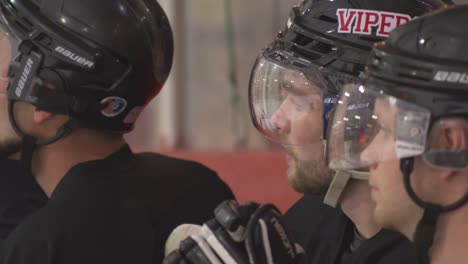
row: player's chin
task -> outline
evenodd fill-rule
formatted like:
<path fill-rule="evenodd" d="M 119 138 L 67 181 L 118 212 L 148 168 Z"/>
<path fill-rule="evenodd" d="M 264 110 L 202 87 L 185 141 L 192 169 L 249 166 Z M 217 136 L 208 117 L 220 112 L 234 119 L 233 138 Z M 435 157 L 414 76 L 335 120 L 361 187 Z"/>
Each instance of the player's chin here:
<path fill-rule="evenodd" d="M 289 184 L 294 191 L 301 194 L 306 194 L 308 193 L 304 185 L 303 185 L 299 183 L 293 179 L 288 178 L 288 180 Z"/>
<path fill-rule="evenodd" d="M 313 170 L 306 170 L 302 169 L 297 166 L 293 167 L 289 167 L 287 172 L 289 185 L 297 192 L 299 193 L 313 195 L 323 195 L 327 192 L 330 182 L 327 177 L 323 177 L 326 175 L 319 175 L 315 174 Z"/>
<path fill-rule="evenodd" d="M 298 171 L 297 165 L 295 164 L 289 163 L 288 166 L 287 173 L 287 177 L 289 185 L 297 192 L 300 193 L 305 193 L 305 183 L 303 178 Z"/>
<path fill-rule="evenodd" d="M 374 201 L 376 204 L 376 205 L 374 209 L 374 218 L 377 224 L 385 228 L 394 228 L 394 226 L 391 220 L 391 218 L 389 214 L 385 208 L 379 201 L 374 200 Z"/>

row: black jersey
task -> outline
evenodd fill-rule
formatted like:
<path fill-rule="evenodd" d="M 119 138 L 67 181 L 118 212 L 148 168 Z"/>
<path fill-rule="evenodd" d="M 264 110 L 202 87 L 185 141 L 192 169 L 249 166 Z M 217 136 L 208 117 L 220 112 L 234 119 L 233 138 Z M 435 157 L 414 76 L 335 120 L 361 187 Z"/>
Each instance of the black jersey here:
<path fill-rule="evenodd" d="M 305 195 L 286 212 L 284 216 L 285 223 L 295 241 L 303 246 L 306 252 L 308 264 L 392 264 L 396 263 L 401 264 L 411 264 L 418 263 L 415 251 L 410 241 L 401 235 L 395 232 L 387 230 L 382 230 L 373 237 L 362 242 L 355 250 L 351 250 L 353 241 L 355 237 L 355 227 L 351 220 L 346 216 L 340 208 L 333 208 L 327 205 L 323 204 L 323 197 Z"/>
<path fill-rule="evenodd" d="M 227 185 L 219 179 L 216 173 L 197 163 L 176 159 L 153 153 L 133 154 L 128 146 L 126 146 L 105 159 L 82 163 L 72 168 L 63 178 L 53 192 L 48 203 L 34 214 L 23 221 L 10 235 L 4 244 L 3 263 L 14 264 L 44 264 L 97 263 L 101 264 L 112 263 L 162 263 L 165 242 L 171 231 L 177 226 L 183 223 L 201 223 L 213 217 L 213 210 L 221 202 L 227 199 L 233 199 L 233 194 Z"/>
<path fill-rule="evenodd" d="M 43 207 L 47 200 L 47 197 L 40 187 L 31 175 L 26 173 L 21 169 L 19 160 L 0 159 L 0 241 L 3 241 L 19 222 L 32 213 L 42 207 Z"/>

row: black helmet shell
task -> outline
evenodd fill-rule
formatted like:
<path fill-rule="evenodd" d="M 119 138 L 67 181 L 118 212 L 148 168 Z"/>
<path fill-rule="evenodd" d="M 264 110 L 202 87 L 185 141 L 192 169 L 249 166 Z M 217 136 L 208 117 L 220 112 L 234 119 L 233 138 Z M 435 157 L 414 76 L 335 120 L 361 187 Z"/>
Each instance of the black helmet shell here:
<path fill-rule="evenodd" d="M 77 120 L 84 126 L 94 128 L 123 132 L 131 130 L 138 115 L 146 104 L 160 91 L 170 72 L 173 55 L 173 35 L 166 15 L 156 0 L 24 0 L 20 1 L 0 0 L 0 7 L 3 17 L 3 22 L 21 42 L 20 49 L 21 54 L 12 68 L 10 86 L 14 89 L 21 75 L 22 60 L 35 54 L 40 64 L 35 77 L 38 81 L 31 82 L 30 92 L 21 97 L 9 92 L 9 99 L 27 101 L 49 112 L 66 114 Z M 53 93 L 43 86 L 54 87 Z"/>

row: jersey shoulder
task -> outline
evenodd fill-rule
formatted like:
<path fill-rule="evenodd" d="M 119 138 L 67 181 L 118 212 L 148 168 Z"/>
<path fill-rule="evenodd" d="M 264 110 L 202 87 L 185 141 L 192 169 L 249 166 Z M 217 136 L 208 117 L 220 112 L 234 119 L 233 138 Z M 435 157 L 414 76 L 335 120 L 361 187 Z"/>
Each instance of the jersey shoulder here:
<path fill-rule="evenodd" d="M 311 195 L 304 195 L 284 214 L 283 219 L 288 229 L 296 242 L 308 248 L 310 243 L 315 243 L 318 241 L 323 244 L 327 243 L 327 240 L 335 240 L 341 237 L 347 226 L 349 219 L 345 216 L 340 208 L 334 208 L 323 203 L 323 196 Z"/>
<path fill-rule="evenodd" d="M 180 159 L 171 157 L 157 153 L 141 153 L 135 154 L 134 165 L 133 167 L 137 168 L 137 174 L 144 177 L 154 185 L 162 186 L 166 189 L 174 188 L 176 190 L 181 193 L 197 191 L 197 192 L 206 191 L 214 194 L 224 192 L 229 197 L 233 198 L 232 192 L 228 186 L 219 176 L 216 172 L 202 164 L 194 161 Z"/>
<path fill-rule="evenodd" d="M 398 232 L 384 229 L 370 239 L 364 242 L 364 244 L 358 250 L 357 255 L 363 263 L 383 264 L 402 263 L 419 263 L 416 249 L 412 243 L 408 239 Z"/>

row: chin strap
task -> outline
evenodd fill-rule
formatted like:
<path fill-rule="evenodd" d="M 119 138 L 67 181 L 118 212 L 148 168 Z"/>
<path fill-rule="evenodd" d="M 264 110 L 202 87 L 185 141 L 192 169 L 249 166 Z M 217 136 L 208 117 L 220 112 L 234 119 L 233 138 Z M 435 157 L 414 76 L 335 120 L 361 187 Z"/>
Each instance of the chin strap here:
<path fill-rule="evenodd" d="M 422 218 L 418 224 L 414 236 L 414 243 L 418 252 L 418 256 L 421 264 L 429 264 L 430 262 L 429 251 L 433 243 L 434 238 L 438 219 L 441 212 L 439 208 L 435 207 L 431 208 L 425 208 L 424 213 Z"/>
<path fill-rule="evenodd" d="M 411 185 L 410 178 L 414 165 L 414 158 L 406 158 L 400 160 L 400 169 L 403 175 L 404 185 L 407 192 L 413 201 L 419 206 L 424 209 L 423 217 L 422 217 L 417 226 L 413 238 L 416 249 L 418 253 L 418 257 L 421 264 L 429 264 L 430 262 L 429 251 L 433 243 L 438 219 L 442 211 L 442 207 L 437 205 L 429 204 L 421 200 L 414 191 Z"/>
<path fill-rule="evenodd" d="M 359 171 L 355 170 L 337 170 L 335 175 L 324 199 L 324 203 L 328 205 L 336 208 L 347 185 L 350 179 L 364 180 L 368 180 L 368 172 Z"/>
<path fill-rule="evenodd" d="M 36 140 L 36 145 L 48 145 L 53 143 L 63 138 L 64 138 L 70 134 L 78 127 L 79 127 L 79 123 L 76 119 L 71 118 L 66 122 L 56 131 L 55 135 L 47 139 L 40 140 Z"/>

